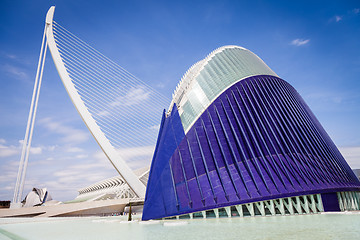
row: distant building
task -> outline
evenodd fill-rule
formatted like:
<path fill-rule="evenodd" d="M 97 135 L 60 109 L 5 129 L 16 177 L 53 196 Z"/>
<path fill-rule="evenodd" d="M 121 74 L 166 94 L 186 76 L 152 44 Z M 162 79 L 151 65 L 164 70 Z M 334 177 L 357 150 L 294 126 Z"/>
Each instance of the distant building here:
<path fill-rule="evenodd" d="M 53 200 L 51 196 L 47 190 L 47 188 L 33 188 L 26 196 L 24 200 L 23 201 L 23 207 L 29 207 L 40 206 L 48 202 Z"/>
<path fill-rule="evenodd" d="M 0 208 L 9 208 L 10 206 L 11 201 L 0 201 Z"/>
<path fill-rule="evenodd" d="M 176 88 L 168 111 L 164 112 L 156 147 L 152 162 L 146 193 L 143 215 L 143 220 L 176 217 L 183 218 L 256 215 L 294 214 L 328 211 L 353 210 L 359 209 L 360 183 L 330 138 L 299 94 L 291 85 L 276 75 L 262 60 L 249 50 L 236 46 L 226 46 L 215 50 L 188 70 Z"/>
<path fill-rule="evenodd" d="M 78 191 L 78 196 L 73 200 L 66 203 L 82 202 L 97 201 L 101 200 L 120 199 L 130 199 L 137 198 L 136 194 L 131 189 L 121 176 L 117 176 L 107 179 L 101 181 L 80 189 Z M 139 180 L 146 186 L 149 174 L 149 167 L 145 167 L 134 171 L 135 175 L 138 176 Z"/>

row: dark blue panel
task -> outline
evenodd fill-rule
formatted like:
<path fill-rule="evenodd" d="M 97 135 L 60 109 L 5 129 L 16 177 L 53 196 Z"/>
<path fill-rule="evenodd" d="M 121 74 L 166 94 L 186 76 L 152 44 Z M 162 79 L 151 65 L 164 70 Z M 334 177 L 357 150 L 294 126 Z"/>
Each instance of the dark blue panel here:
<path fill-rule="evenodd" d="M 337 194 L 336 192 L 331 192 L 333 193 L 322 193 L 321 196 L 322 201 L 324 209 L 325 212 L 332 211 L 340 211 L 340 209 Z"/>
<path fill-rule="evenodd" d="M 180 117 L 177 110 L 176 105 L 174 105 L 171 115 L 166 118 L 164 111 L 159 133 L 158 139 L 151 166 L 147 187 L 145 201 L 148 203 L 144 205 L 144 219 L 156 218 L 160 216 L 168 215 L 165 210 L 165 205 L 163 201 L 164 189 L 166 189 L 167 194 L 172 193 L 176 200 L 176 193 L 173 188 L 174 184 L 171 175 L 169 165 L 169 161 L 179 143 L 184 138 L 185 134 L 182 126 Z M 166 203 L 171 210 L 179 204 L 175 201 L 171 201 Z M 161 181 L 162 181 L 167 184 L 161 185 Z"/>

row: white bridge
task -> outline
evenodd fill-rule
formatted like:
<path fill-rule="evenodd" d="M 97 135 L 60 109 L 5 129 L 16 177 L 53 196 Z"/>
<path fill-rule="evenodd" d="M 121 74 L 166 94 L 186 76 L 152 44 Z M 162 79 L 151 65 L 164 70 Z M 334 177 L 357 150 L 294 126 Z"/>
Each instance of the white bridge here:
<path fill-rule="evenodd" d="M 31 104 L 19 167 L 12 205 L 13 208 L 19 207 L 21 201 L 35 120 L 47 48 L 48 46 L 60 77 L 75 107 L 91 133 L 111 163 L 138 198 L 145 198 L 145 186 L 134 173 L 119 153 L 118 148 L 124 148 L 135 147 L 139 150 L 155 146 L 157 133 L 156 127 L 160 122 L 162 107 L 166 105 L 169 101 L 151 87 L 143 82 L 97 51 L 53 20 L 55 8 L 54 6 L 49 9 L 46 17 L 45 26 Z M 157 107 L 156 112 L 153 107 Z"/>

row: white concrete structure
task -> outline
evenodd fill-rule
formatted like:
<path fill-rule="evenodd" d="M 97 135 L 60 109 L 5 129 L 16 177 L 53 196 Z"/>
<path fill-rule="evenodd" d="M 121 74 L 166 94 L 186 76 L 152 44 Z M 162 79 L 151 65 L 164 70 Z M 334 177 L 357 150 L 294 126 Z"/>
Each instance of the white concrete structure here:
<path fill-rule="evenodd" d="M 78 190 L 79 195 L 71 202 L 97 201 L 101 200 L 116 199 L 132 199 L 137 198 L 136 194 L 131 190 L 126 182 L 119 176 L 114 176 L 116 177 L 109 178 L 86 187 Z M 149 169 L 150 168 L 147 167 L 134 171 L 137 176 L 142 183 L 146 186 L 149 174 Z"/>
<path fill-rule="evenodd" d="M 101 148 L 120 175 L 128 184 L 131 189 L 136 195 L 138 197 L 145 197 L 145 186 L 137 177 L 129 167 L 110 142 L 95 120 L 79 94 L 76 88 L 72 78 L 71 78 L 55 41 L 53 29 L 53 17 L 55 8 L 54 6 L 49 9 L 46 18 L 46 33 L 47 41 L 52 57 L 61 79 L 72 101 L 83 120 Z"/>

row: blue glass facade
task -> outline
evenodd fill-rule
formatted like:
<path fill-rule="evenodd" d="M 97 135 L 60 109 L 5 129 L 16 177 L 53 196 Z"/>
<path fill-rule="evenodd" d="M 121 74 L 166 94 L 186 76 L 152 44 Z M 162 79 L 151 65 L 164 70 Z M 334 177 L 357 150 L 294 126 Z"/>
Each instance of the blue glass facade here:
<path fill-rule="evenodd" d="M 148 182 L 143 214 L 143 220 L 154 219 L 234 205 L 271 199 L 321 193 L 326 194 L 341 191 L 360 191 L 360 183 L 334 144 L 301 97 L 291 85 L 276 76 L 268 75 L 258 75 L 249 77 L 237 82 L 220 94 L 198 118 L 185 134 L 177 108 L 176 103 L 169 117 L 164 114 L 157 144 L 153 159 Z"/>

